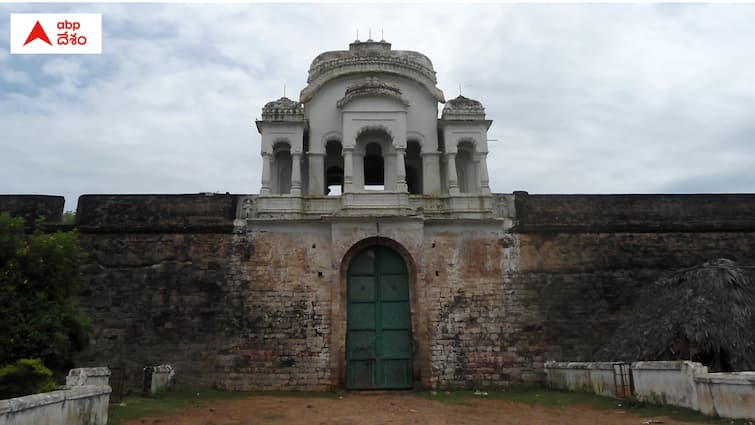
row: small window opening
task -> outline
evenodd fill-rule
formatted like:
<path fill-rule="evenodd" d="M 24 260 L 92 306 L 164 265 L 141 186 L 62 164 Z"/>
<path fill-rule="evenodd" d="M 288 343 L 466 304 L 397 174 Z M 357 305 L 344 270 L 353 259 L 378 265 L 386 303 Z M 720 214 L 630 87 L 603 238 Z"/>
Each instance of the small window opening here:
<path fill-rule="evenodd" d="M 371 186 L 384 186 L 384 160 L 380 144 L 376 143 L 370 143 L 366 146 L 364 160 L 364 177 L 365 189 L 370 190 L 383 190 L 383 188 L 379 189 L 370 189 Z"/>
<path fill-rule="evenodd" d="M 342 154 L 342 146 L 340 142 L 336 140 L 329 140 L 326 145 L 325 170 L 325 195 L 330 196 L 336 196 L 342 194 L 344 181 L 344 166 Z"/>
<path fill-rule="evenodd" d="M 407 187 L 410 194 L 423 194 L 422 183 L 422 170 L 421 147 L 418 141 L 408 141 L 407 145 L 405 161 L 405 171 Z"/>

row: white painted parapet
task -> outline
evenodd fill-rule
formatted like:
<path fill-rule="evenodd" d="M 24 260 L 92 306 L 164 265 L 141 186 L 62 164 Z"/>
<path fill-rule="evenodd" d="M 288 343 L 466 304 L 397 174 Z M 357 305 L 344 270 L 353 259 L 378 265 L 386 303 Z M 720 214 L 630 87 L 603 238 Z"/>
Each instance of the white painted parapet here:
<path fill-rule="evenodd" d="M 698 410 L 707 415 L 716 415 L 722 417 L 740 419 L 755 419 L 755 372 L 750 371 L 746 372 L 726 373 L 710 373 L 706 375 L 694 377 L 699 407 Z"/>
<path fill-rule="evenodd" d="M 614 363 L 610 362 L 546 362 L 545 367 L 547 378 L 547 385 L 551 388 L 571 391 L 586 392 L 592 393 L 604 396 L 613 397 L 616 392 L 614 377 Z"/>
<path fill-rule="evenodd" d="M 0 401 L 0 425 L 106 425 L 108 421 L 108 406 L 111 389 L 107 382 L 110 372 L 107 368 L 90 368 L 86 369 L 75 369 L 68 373 L 66 389 L 14 398 Z"/>
<path fill-rule="evenodd" d="M 149 395 L 154 395 L 160 392 L 168 389 L 172 386 L 175 375 L 175 371 L 172 366 L 165 364 L 147 368 L 144 369 L 152 369 L 151 374 L 151 379 L 149 391 Z"/>
<path fill-rule="evenodd" d="M 71 387 L 88 385 L 103 386 L 109 386 L 110 369 L 106 367 L 95 367 L 93 368 L 81 368 L 71 369 L 66 378 L 66 386 Z"/>
<path fill-rule="evenodd" d="M 648 361 L 646 362 L 636 362 L 631 364 L 635 390 L 635 395 L 639 400 L 656 404 L 668 404 L 696 409 L 697 403 L 697 391 L 695 390 L 694 377 L 707 374 L 708 368 L 699 363 L 688 361 Z"/>
<path fill-rule="evenodd" d="M 688 361 L 649 361 L 631 363 L 631 370 L 634 387 L 634 395 L 638 400 L 655 404 L 666 404 L 684 407 L 699 411 L 703 414 L 735 419 L 755 419 L 755 372 L 751 371 L 727 373 L 708 373 L 707 367 L 699 363 Z M 549 362 L 545 364 L 546 384 L 551 388 L 571 391 L 590 392 L 605 396 L 614 396 L 616 390 L 613 376 L 615 363 L 607 362 Z"/>

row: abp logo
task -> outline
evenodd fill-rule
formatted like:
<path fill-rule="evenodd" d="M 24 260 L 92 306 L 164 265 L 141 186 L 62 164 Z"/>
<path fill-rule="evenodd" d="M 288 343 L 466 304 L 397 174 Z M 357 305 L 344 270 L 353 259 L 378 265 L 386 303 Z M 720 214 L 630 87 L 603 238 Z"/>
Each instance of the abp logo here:
<path fill-rule="evenodd" d="M 102 54 L 102 37 L 101 14 L 81 13 L 62 13 L 58 14 L 48 13 L 12 13 L 10 21 L 10 54 Z"/>

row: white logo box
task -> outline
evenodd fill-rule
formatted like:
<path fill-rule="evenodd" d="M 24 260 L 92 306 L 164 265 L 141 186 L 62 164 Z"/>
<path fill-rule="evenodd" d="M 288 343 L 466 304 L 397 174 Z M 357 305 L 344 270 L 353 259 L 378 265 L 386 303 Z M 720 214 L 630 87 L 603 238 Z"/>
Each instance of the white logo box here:
<path fill-rule="evenodd" d="M 11 13 L 10 20 L 10 54 L 102 54 L 102 23 L 101 14 L 97 13 Z M 33 31 L 37 22 L 39 22 L 50 43 L 49 45 L 41 36 L 26 43 Z"/>

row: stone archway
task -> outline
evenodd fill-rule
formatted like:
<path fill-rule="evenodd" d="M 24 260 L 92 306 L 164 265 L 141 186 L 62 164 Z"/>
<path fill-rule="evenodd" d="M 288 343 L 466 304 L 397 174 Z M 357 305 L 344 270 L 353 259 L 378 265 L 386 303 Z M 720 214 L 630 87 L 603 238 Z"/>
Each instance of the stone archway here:
<path fill-rule="evenodd" d="M 341 261 L 339 285 L 335 291 L 332 315 L 331 368 L 333 387 L 355 389 L 409 389 L 420 379 L 417 352 L 418 345 L 415 315 L 417 311 L 416 279 L 417 271 L 414 261 L 406 249 L 396 241 L 383 237 L 369 237 L 354 244 L 346 253 Z"/>
<path fill-rule="evenodd" d="M 408 270 L 401 256 L 389 248 L 381 245 L 374 245 L 363 249 L 350 261 L 347 277 L 347 323 L 346 346 L 346 387 L 350 389 L 405 389 L 411 387 L 412 373 L 412 344 Z"/>

